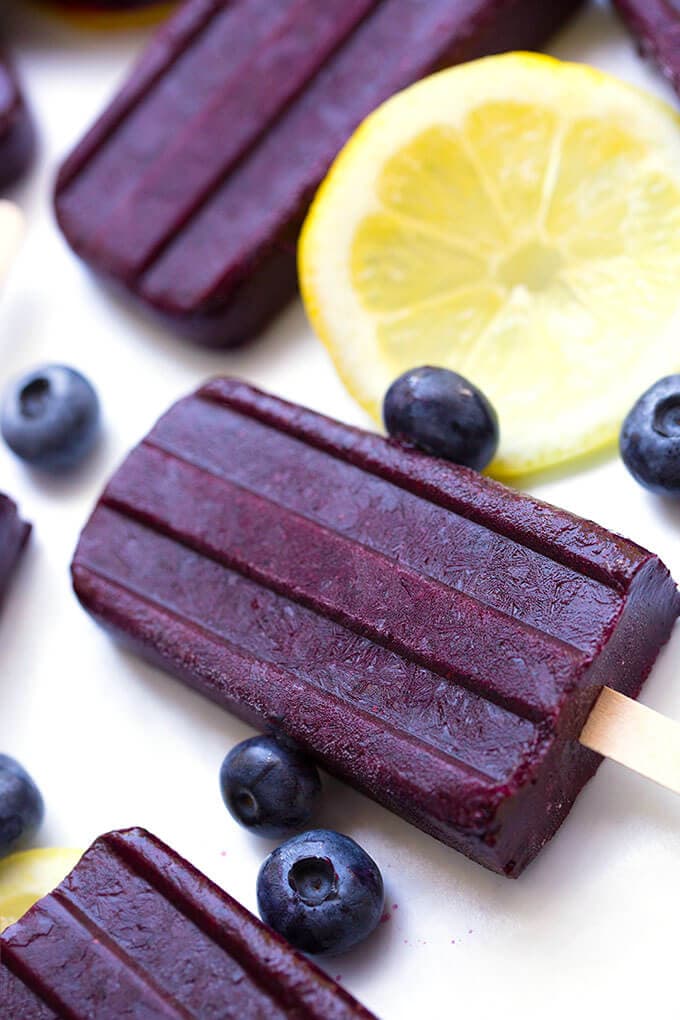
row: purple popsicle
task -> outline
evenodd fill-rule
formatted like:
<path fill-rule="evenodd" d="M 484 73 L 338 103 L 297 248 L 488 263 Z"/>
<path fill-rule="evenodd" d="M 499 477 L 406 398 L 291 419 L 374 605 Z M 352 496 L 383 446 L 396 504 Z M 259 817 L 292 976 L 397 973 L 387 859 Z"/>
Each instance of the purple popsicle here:
<path fill-rule="evenodd" d="M 362 119 L 390 95 L 437 68 L 502 50 L 538 47 L 579 6 L 580 0 L 468 0 L 454 4 L 444 0 L 281 0 L 272 7 L 271 0 L 190 0 L 154 39 L 130 81 L 63 166 L 55 192 L 57 216 L 69 243 L 91 266 L 143 302 L 178 331 L 205 345 L 232 346 L 250 340 L 294 294 L 296 286 L 295 243 L 308 204 L 338 151 Z"/>
<path fill-rule="evenodd" d="M 0 54 L 0 189 L 4 189 L 15 183 L 27 169 L 32 159 L 35 143 L 33 124 L 15 74 L 8 61 Z"/>
<path fill-rule="evenodd" d="M 376 1020 L 351 995 L 157 838 L 138 828 L 104 835 L 93 844 L 63 883 L 0 937 L 0 1003 L 3 1017 L 19 1020 L 126 1020 Z"/>
<path fill-rule="evenodd" d="M 87 611 L 138 651 L 249 722 L 285 733 L 334 773 L 430 833 L 493 870 L 516 877 L 555 832 L 601 759 L 577 742 L 584 723 L 604 683 L 635 698 L 680 610 L 680 598 L 668 572 L 654 555 L 594 525 L 463 469 L 278 400 L 235 380 L 214 381 L 170 410 L 113 477 L 82 536 L 73 563 L 74 586 Z"/>

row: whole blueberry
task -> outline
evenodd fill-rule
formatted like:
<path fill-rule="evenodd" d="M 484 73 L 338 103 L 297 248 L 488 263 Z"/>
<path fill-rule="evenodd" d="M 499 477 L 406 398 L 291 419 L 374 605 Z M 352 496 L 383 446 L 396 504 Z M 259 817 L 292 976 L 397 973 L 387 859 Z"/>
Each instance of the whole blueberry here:
<path fill-rule="evenodd" d="M 369 855 L 353 840 L 334 831 L 314 830 L 295 837 L 273 851 L 261 867 L 257 882 L 258 907 L 263 920 L 282 935 L 295 947 L 311 954 L 335 954 L 346 951 L 363 940 L 375 929 L 382 915 L 384 899 L 383 881 L 378 867 Z"/>
<path fill-rule="evenodd" d="M 225 758 L 220 769 L 220 784 L 224 802 L 234 818 L 253 833 L 269 838 L 287 837 L 308 825 L 318 803 L 321 791 L 321 783 L 318 771 L 312 762 L 300 752 L 279 742 L 271 736 L 258 736 L 239 743 Z"/>
<path fill-rule="evenodd" d="M 640 484 L 653 492 L 676 495 L 680 494 L 680 375 L 673 375 L 660 379 L 640 397 L 625 419 L 620 436 L 620 452 L 625 465 L 633 476 Z"/>
<path fill-rule="evenodd" d="M 0 858 L 11 851 L 26 837 L 30 836 L 41 823 L 44 813 L 44 804 L 39 790 L 29 775 L 17 761 L 6 755 L 0 753 Z"/>
<path fill-rule="evenodd" d="M 465 378 L 447 369 L 425 366 L 406 372 L 391 385 L 384 399 L 383 414 L 386 429 L 392 437 L 415 445 L 432 454 L 480 471 L 488 465 L 495 455 L 499 440 L 499 429 L 497 417 L 493 407 L 481 391 Z"/>
<path fill-rule="evenodd" d="M 11 384 L 5 392 L 1 412 L 0 427 L 5 441 L 17 456 L 35 467 L 52 472 L 73 468 L 85 458 L 98 437 L 100 424 L 100 410 L 97 394 L 87 379 L 77 371 L 64 365 L 50 364 L 38 368 Z"/>

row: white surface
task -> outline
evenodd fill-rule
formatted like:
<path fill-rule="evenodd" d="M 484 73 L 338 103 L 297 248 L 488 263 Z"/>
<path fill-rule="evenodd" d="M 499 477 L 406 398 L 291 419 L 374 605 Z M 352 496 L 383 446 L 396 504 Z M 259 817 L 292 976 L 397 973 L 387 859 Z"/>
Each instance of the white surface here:
<path fill-rule="evenodd" d="M 35 537 L 0 621 L 0 750 L 17 756 L 37 778 L 49 806 L 39 845 L 87 845 L 99 832 L 139 823 L 158 833 L 252 909 L 255 905 L 255 876 L 269 846 L 242 833 L 222 807 L 216 779 L 222 756 L 247 730 L 225 713 L 116 648 L 80 609 L 70 591 L 67 568 L 79 530 L 108 474 L 169 403 L 213 373 L 233 373 L 348 421 L 362 423 L 362 415 L 345 394 L 296 305 L 258 342 L 241 354 L 210 354 L 190 349 L 111 301 L 71 255 L 51 221 L 50 191 L 56 165 L 103 104 L 143 41 L 143 33 L 98 36 L 25 11 L 21 2 L 8 15 L 10 33 L 40 125 L 43 154 L 32 180 L 15 195 L 28 216 L 28 238 L 0 304 L 0 382 L 42 360 L 65 360 L 87 373 L 99 388 L 106 416 L 106 441 L 98 458 L 77 481 L 50 483 L 31 477 L 0 444 L 0 489 L 12 493 L 35 526 Z M 337 783 L 328 781 L 323 822 L 355 836 L 383 868 L 391 917 L 365 947 L 329 963 L 330 970 L 385 1020 L 414 1017 L 538 1018 L 677 1016 L 678 917 L 680 913 L 680 799 L 607 762 L 580 798 L 560 833 L 520 881 L 493 876 Z M 531 486 L 534 492 L 613 528 L 658 551 L 680 578 L 680 508 L 643 493 L 615 459 Z M 589 61 L 671 98 L 660 79 L 641 65 L 614 17 L 594 6 L 555 45 L 559 56 Z M 659 661 L 643 695 L 647 704 L 680 719 L 680 630 Z"/>

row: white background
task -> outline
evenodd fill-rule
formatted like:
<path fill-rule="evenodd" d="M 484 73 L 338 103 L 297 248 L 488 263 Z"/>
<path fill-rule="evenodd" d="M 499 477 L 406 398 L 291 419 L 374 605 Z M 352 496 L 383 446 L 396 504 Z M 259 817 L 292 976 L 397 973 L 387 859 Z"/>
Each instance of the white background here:
<path fill-rule="evenodd" d="M 48 813 L 37 844 L 84 846 L 105 829 L 140 824 L 159 834 L 249 907 L 255 908 L 255 874 L 270 846 L 241 832 L 222 807 L 216 779 L 223 753 L 249 732 L 225 713 L 115 647 L 80 609 L 69 588 L 68 565 L 79 530 L 108 474 L 167 406 L 210 374 L 232 373 L 348 421 L 363 424 L 363 416 L 344 392 L 297 303 L 248 350 L 237 354 L 200 352 L 170 337 L 109 298 L 68 251 L 53 223 L 49 198 L 57 164 L 98 112 L 143 43 L 144 33 L 99 34 L 75 29 L 18 4 L 2 11 L 40 127 L 41 153 L 37 169 L 16 197 L 28 216 L 28 237 L 7 289 L 0 298 L 0 383 L 41 361 L 60 360 L 81 368 L 98 386 L 106 415 L 106 438 L 100 453 L 76 480 L 48 482 L 32 476 L 0 445 L 0 488 L 13 495 L 35 527 L 34 538 L 0 620 L 0 749 L 19 758 L 34 775 L 45 795 Z M 555 840 L 517 883 L 492 875 L 336 782 L 328 781 L 322 822 L 354 836 L 375 856 L 385 875 L 390 918 L 366 946 L 329 963 L 329 969 L 384 1020 L 423 1017 L 513 1018 L 678 1017 L 680 799 L 607 762 L 581 797 Z M 680 578 L 680 506 L 647 495 L 633 483 L 616 457 L 529 484 L 532 491 L 654 548 Z M 593 5 L 553 45 L 556 55 L 594 63 L 673 100 L 670 89 L 638 60 L 628 38 L 607 8 Z M 680 720 L 680 632 L 676 632 L 644 691 L 645 702 Z"/>

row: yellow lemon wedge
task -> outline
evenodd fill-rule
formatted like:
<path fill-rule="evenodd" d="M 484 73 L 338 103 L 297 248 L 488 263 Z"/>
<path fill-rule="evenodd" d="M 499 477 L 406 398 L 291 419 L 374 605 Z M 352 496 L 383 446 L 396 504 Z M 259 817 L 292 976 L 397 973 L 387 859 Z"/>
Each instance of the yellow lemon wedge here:
<path fill-rule="evenodd" d="M 454 369 L 479 386 L 497 407 L 502 439 L 490 473 L 508 477 L 543 468 L 611 444 L 630 405 L 649 384 L 680 365 L 680 118 L 669 106 L 595 69 L 534 54 L 515 53 L 484 59 L 434 75 L 392 98 L 363 123 L 336 161 L 315 199 L 302 233 L 299 257 L 302 296 L 310 319 L 350 393 L 379 422 L 384 393 L 395 377 L 414 366 L 430 364 Z"/>
<path fill-rule="evenodd" d="M 0 861 L 0 933 L 20 918 L 33 905 L 57 886 L 75 866 L 82 855 L 83 850 L 57 848 L 55 849 L 37 849 L 16 853 Z"/>

